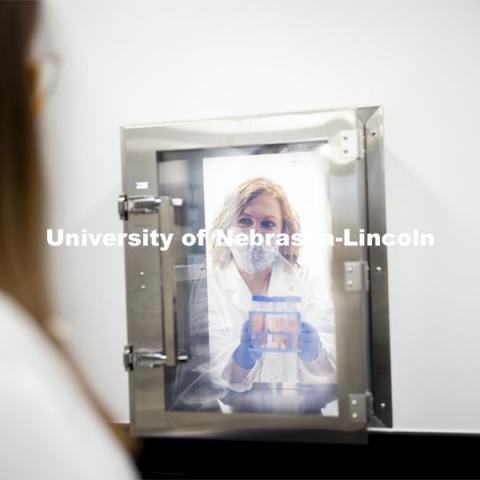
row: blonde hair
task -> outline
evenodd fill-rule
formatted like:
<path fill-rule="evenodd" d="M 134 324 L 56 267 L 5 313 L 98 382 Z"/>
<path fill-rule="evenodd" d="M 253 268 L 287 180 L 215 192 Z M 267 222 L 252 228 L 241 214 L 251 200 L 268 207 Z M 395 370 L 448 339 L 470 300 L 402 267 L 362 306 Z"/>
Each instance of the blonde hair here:
<path fill-rule="evenodd" d="M 278 201 L 281 210 L 282 220 L 282 225 L 281 232 L 287 234 L 291 237 L 291 235 L 300 233 L 300 222 L 297 214 L 292 207 L 283 188 L 269 179 L 264 177 L 257 177 L 248 180 L 242 183 L 236 188 L 228 194 L 221 209 L 216 216 L 212 224 L 212 229 L 210 233 L 210 245 L 213 262 L 218 264 L 223 267 L 233 258 L 230 249 L 225 246 L 218 245 L 216 232 L 219 230 L 225 232 L 234 226 L 236 221 L 241 214 L 250 203 L 261 195 L 268 195 Z M 280 246 L 279 251 L 283 258 L 292 266 L 297 264 L 300 247 L 295 245 L 288 245 L 286 246 Z"/>

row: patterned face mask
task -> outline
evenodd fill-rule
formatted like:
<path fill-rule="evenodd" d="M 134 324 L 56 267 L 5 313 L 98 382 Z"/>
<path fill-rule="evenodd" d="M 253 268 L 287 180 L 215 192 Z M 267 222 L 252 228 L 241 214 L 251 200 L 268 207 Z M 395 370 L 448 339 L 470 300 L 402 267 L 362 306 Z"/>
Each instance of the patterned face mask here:
<path fill-rule="evenodd" d="M 265 270 L 271 267 L 273 263 L 279 254 L 278 245 L 253 245 L 239 246 L 234 244 L 230 247 L 234 260 L 239 268 L 249 274 L 254 274 Z"/>

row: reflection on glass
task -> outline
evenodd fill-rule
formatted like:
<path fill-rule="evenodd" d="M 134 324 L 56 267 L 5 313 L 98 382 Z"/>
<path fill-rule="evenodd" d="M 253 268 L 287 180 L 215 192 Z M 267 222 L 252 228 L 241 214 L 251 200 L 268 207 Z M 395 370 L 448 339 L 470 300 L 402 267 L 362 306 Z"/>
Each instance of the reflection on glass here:
<path fill-rule="evenodd" d="M 199 266 L 191 289 L 189 315 L 192 361 L 177 369 L 170 409 L 217 410 L 224 412 L 242 412 L 339 415 L 336 405 L 336 355 L 334 314 L 330 288 L 330 248 L 319 244 L 319 237 L 330 232 L 331 222 L 328 200 L 328 166 L 318 150 L 289 152 L 286 146 L 279 152 L 239 156 L 203 156 L 204 213 L 209 235 L 205 263 Z M 262 238 L 261 242 L 235 241 L 250 235 Z M 225 245 L 219 239 L 225 237 L 234 238 L 233 244 Z"/>

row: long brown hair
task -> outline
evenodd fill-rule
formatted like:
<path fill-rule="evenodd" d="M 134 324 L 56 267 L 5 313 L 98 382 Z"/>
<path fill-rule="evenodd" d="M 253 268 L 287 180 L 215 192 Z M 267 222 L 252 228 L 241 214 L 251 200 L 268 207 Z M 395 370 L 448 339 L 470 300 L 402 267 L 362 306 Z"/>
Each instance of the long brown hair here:
<path fill-rule="evenodd" d="M 38 149 L 33 109 L 34 69 L 29 57 L 32 39 L 39 11 L 40 3 L 36 1 L 0 1 L 0 231 L 0 289 L 10 295 L 27 311 L 69 366 L 84 392 L 102 419 L 109 425 L 107 414 L 87 385 L 84 379 L 56 336 L 53 330 L 52 319 L 53 315 L 45 257 L 45 198 L 43 170 Z M 112 426 L 116 436 L 124 446 L 133 446 L 124 431 Z"/>

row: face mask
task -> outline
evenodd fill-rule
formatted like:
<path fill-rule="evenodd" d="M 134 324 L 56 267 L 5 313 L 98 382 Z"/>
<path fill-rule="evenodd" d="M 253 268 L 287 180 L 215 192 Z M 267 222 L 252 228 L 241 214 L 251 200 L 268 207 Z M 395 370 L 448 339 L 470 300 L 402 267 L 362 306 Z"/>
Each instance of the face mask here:
<path fill-rule="evenodd" d="M 254 274 L 270 268 L 278 255 L 278 246 L 274 245 L 249 245 L 243 246 L 233 245 L 230 247 L 234 260 L 239 268 L 249 274 Z"/>

